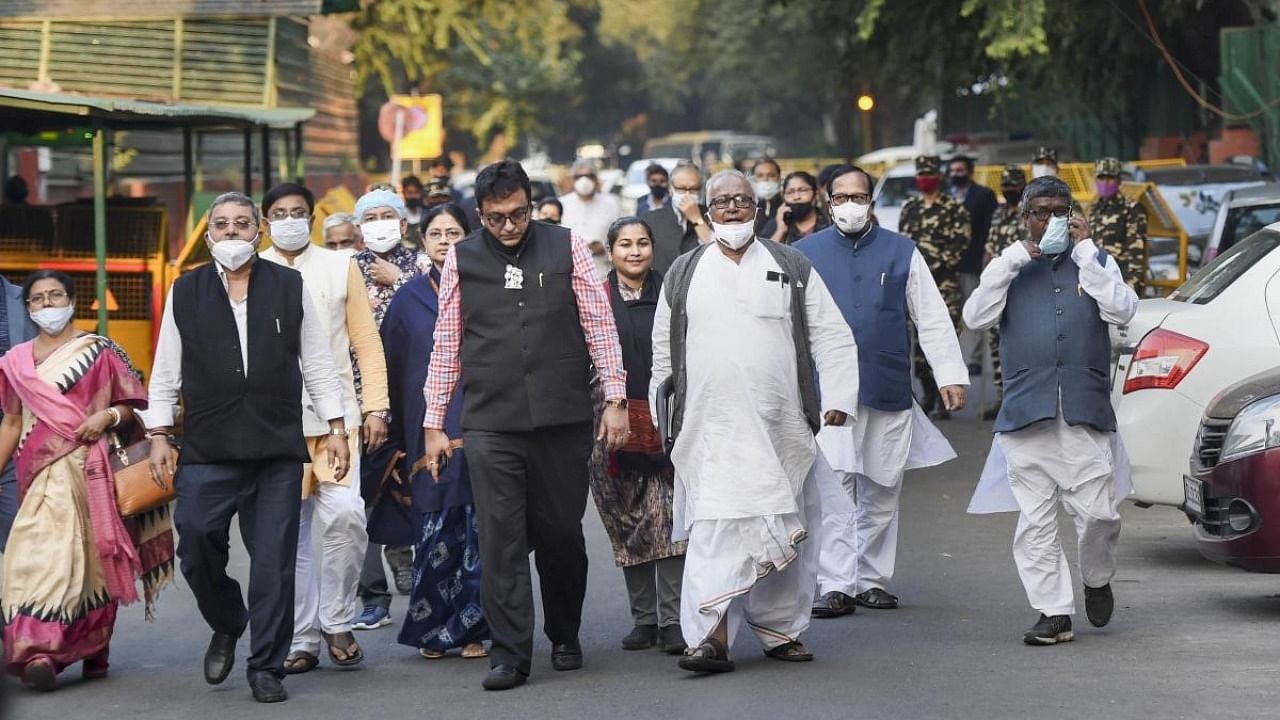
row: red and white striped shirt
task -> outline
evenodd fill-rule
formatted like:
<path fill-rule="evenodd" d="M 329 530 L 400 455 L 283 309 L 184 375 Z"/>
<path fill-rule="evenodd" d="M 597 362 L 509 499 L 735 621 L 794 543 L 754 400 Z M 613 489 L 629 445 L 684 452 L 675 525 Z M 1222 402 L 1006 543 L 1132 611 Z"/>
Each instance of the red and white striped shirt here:
<path fill-rule="evenodd" d="M 590 249 L 582 238 L 573 233 L 571 240 L 573 267 L 571 286 L 576 298 L 580 321 L 589 353 L 603 384 L 605 399 L 620 399 L 625 397 L 625 373 L 620 345 L 609 298 L 598 279 Z M 439 291 L 439 311 L 434 336 L 434 347 L 430 360 L 424 391 L 426 410 L 423 425 L 427 428 L 442 429 L 449 402 L 461 374 L 459 354 L 463 331 L 462 310 L 455 249 L 450 247 L 442 270 Z"/>

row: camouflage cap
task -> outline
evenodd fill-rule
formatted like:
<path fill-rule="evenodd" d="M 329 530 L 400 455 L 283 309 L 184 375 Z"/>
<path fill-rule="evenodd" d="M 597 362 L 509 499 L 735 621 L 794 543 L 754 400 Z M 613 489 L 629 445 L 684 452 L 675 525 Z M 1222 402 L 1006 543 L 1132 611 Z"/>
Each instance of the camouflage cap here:
<path fill-rule="evenodd" d="M 427 183 L 426 195 L 429 197 L 450 197 L 450 189 L 448 183 L 441 179 L 433 179 Z"/>
<path fill-rule="evenodd" d="M 1122 163 L 1116 158 L 1110 157 L 1106 157 L 1098 160 L 1095 167 L 1095 176 L 1104 176 L 1119 177 L 1123 170 Z"/>
<path fill-rule="evenodd" d="M 917 174 L 937 174 L 941 172 L 942 164 L 941 158 L 936 155 L 920 155 L 915 158 L 915 169 Z"/>
<path fill-rule="evenodd" d="M 1002 170 L 1000 180 L 1001 185 L 1021 186 L 1026 184 L 1026 175 L 1021 166 L 1014 164 L 1009 164 Z"/>
<path fill-rule="evenodd" d="M 1037 149 L 1032 159 L 1033 164 L 1041 160 L 1048 160 L 1058 165 L 1058 154 L 1057 149 L 1045 146 L 1040 146 Z"/>

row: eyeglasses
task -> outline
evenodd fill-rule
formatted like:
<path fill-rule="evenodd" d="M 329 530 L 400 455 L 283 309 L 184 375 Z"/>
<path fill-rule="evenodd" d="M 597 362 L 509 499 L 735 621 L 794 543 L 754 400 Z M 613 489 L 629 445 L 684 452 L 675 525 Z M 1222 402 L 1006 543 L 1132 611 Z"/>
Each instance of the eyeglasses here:
<path fill-rule="evenodd" d="M 738 209 L 745 209 L 755 207 L 755 202 L 754 198 L 741 194 L 730 196 L 722 196 L 711 199 L 710 203 L 713 208 L 721 210 L 728 209 L 731 204 Z"/>
<path fill-rule="evenodd" d="M 529 206 L 525 206 L 505 215 L 497 213 L 487 213 L 481 217 L 483 221 L 491 230 L 499 230 L 505 227 L 508 221 L 514 226 L 518 227 L 523 224 L 529 219 L 532 208 Z"/>
<path fill-rule="evenodd" d="M 220 233 L 227 232 L 232 226 L 239 231 L 247 231 L 256 227 L 257 223 L 250 219 L 246 218 L 237 218 L 233 220 L 229 220 L 224 218 L 209 221 L 209 228 Z"/>
<path fill-rule="evenodd" d="M 38 307 L 59 306 L 68 299 L 67 293 L 62 290 L 51 290 L 44 293 L 30 296 L 27 302 L 28 306 L 33 307 Z"/>
<path fill-rule="evenodd" d="M 872 200 L 871 195 L 867 193 L 838 193 L 831 196 L 830 203 L 832 207 L 843 205 L 848 202 L 853 202 L 860 205 L 868 205 Z"/>
<path fill-rule="evenodd" d="M 426 238 L 433 240 L 447 239 L 451 241 L 456 241 L 461 239 L 464 235 L 463 231 L 459 228 L 452 228 L 445 230 L 431 230 L 426 233 Z"/>
<path fill-rule="evenodd" d="M 1057 218 L 1066 218 L 1070 216 L 1071 212 L 1071 207 L 1059 207 L 1055 208 L 1041 208 L 1030 210 L 1025 213 L 1033 217 L 1040 222 L 1044 222 L 1048 220 L 1051 215 Z"/>
<path fill-rule="evenodd" d="M 310 211 L 304 207 L 296 207 L 286 211 L 284 208 L 279 208 L 271 212 L 268 220 L 277 221 L 288 219 L 306 219 L 310 217 Z"/>

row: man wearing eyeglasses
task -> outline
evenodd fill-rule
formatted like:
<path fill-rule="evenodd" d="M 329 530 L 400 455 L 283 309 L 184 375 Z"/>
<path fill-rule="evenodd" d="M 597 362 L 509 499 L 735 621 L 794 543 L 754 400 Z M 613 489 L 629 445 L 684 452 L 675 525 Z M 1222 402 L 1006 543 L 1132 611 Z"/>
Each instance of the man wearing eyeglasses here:
<path fill-rule="evenodd" d="M 1036 177 L 1025 189 L 1019 206 L 1030 238 L 1010 245 L 984 269 L 979 285 L 964 306 L 964 322 L 976 331 L 1000 325 L 1000 354 L 1004 368 L 1004 399 L 994 425 L 995 438 L 983 474 L 968 510 L 973 513 L 1020 511 L 1012 552 L 1030 604 L 1041 615 L 1022 637 L 1028 645 L 1050 645 L 1073 640 L 1074 595 L 1069 567 L 1058 536 L 1058 507 L 1061 502 L 1076 525 L 1086 616 L 1095 627 L 1107 625 L 1115 608 L 1110 582 L 1115 572 L 1115 547 L 1122 522 L 1116 507 L 1130 492 L 1127 462 L 1116 431 L 1116 418 L 1110 402 L 1111 325 L 1127 324 L 1137 310 L 1137 295 L 1126 284 L 1116 260 L 1095 246 L 1088 220 L 1072 211 L 1071 189 L 1057 177 Z"/>
<path fill-rule="evenodd" d="M 670 451 L 676 474 L 674 539 L 688 539 L 680 623 L 689 652 L 678 664 L 690 672 L 721 673 L 736 669 L 729 650 L 744 620 L 772 660 L 806 663 L 815 657 L 799 638 L 808 628 L 819 552 L 813 535 L 821 521 L 815 475 L 823 465 L 814 437 L 822 425 L 843 426 L 857 411 L 858 375 L 854 338 L 820 276 L 800 251 L 755 236 L 756 194 L 745 174 L 731 169 L 714 174 L 705 186 L 715 241 L 678 258 L 666 276 L 654 320 L 651 407 L 668 407 L 664 387 L 669 380 L 674 389 L 669 402 L 675 439 Z"/>
<path fill-rule="evenodd" d="M 427 468 L 436 479 L 453 450 L 443 425 L 457 382 L 463 382 L 462 428 L 479 530 L 483 610 L 492 634 L 491 670 L 483 682 L 485 690 L 507 690 L 525 683 L 530 672 L 534 625 L 534 609 L 528 556 L 532 549 L 540 580 L 545 632 L 552 644 L 551 667 L 564 672 L 583 665 L 579 631 L 586 588 L 587 560 L 581 522 L 586 507 L 594 409 L 591 398 L 591 369 L 594 364 L 606 400 L 597 441 L 611 452 L 625 444 L 629 434 L 622 355 L 608 297 L 597 280 L 587 241 L 565 228 L 531 220 L 531 183 L 520 163 L 506 159 L 482 169 L 474 186 L 483 227 L 449 249 L 441 274 L 438 317 L 425 390 L 424 436 Z"/>
<path fill-rule="evenodd" d="M 151 441 L 150 469 L 158 481 L 169 477 L 178 491 L 174 517 L 180 540 L 176 553 L 202 615 L 214 632 L 204 658 L 204 677 L 209 684 L 223 683 L 233 667 L 236 643 L 247 627 L 252 631 L 247 677 L 256 701 L 277 703 L 287 698 L 281 679 L 293 634 L 295 564 L 298 544 L 303 465 L 313 460 L 306 441 L 301 400 L 304 390 L 326 426 L 323 461 L 333 481 L 341 481 L 349 470 L 350 456 L 342 385 L 335 367 L 323 318 L 300 273 L 257 258 L 261 215 L 251 198 L 239 193 L 224 193 L 210 207 L 206 241 L 215 262 L 184 274 L 175 282 L 164 309 L 149 390 L 149 409 L 140 413 Z M 236 514 L 251 559 L 247 609 L 238 583 L 226 574 L 230 521 Z M 183 443 L 174 478 L 174 450 L 169 442 L 179 398 L 183 407 Z"/>
<path fill-rule="evenodd" d="M 895 609 L 900 599 L 886 590 L 895 572 L 901 490 L 905 470 L 935 465 L 955 457 L 955 452 L 912 399 L 909 358 L 911 345 L 908 320 L 916 326 L 921 348 L 940 386 L 943 405 L 952 412 L 964 407 L 969 377 L 947 306 L 919 248 L 909 238 L 871 223 L 874 183 L 862 168 L 846 165 L 831 171 L 826 188 L 835 224 L 796 243 L 826 283 L 857 341 L 859 372 L 858 414 L 852 427 L 825 427 L 817 438 L 833 471 L 833 482 L 824 483 L 822 548 L 813 616 L 827 618 L 853 613 L 858 605 L 873 609 Z"/>
<path fill-rule="evenodd" d="M 697 166 L 688 161 L 681 161 L 672 170 L 670 176 L 671 195 L 668 205 L 647 211 L 643 216 L 653 233 L 654 257 L 653 269 L 664 274 L 678 256 L 711 240 L 710 228 L 705 219 L 706 208 L 700 202 L 702 175 Z"/>
<path fill-rule="evenodd" d="M 364 656 L 351 631 L 358 609 L 356 591 L 368 541 L 364 503 L 361 495 L 359 461 L 362 451 L 375 451 L 386 441 L 389 404 L 386 365 L 379 334 L 365 294 L 364 281 L 355 263 L 348 257 L 312 244 L 310 231 L 315 198 L 309 189 L 296 183 L 281 183 L 266 192 L 262 203 L 272 247 L 259 254 L 262 259 L 300 271 L 326 329 L 343 394 L 347 426 L 361 426 L 360 436 L 347 438 L 353 460 L 350 474 L 335 480 L 322 458 L 327 437 L 327 424 L 317 415 L 315 403 L 304 393 L 302 398 L 304 431 L 312 460 L 303 469 L 302 503 L 295 576 L 294 623 L 293 645 L 285 663 L 286 674 L 307 672 L 318 666 L 322 637 L 336 666 L 359 664 Z M 312 540 L 313 517 L 322 536 L 322 553 L 317 564 L 313 559 Z M 353 376 L 353 357 L 362 369 L 363 391 L 358 402 Z"/>

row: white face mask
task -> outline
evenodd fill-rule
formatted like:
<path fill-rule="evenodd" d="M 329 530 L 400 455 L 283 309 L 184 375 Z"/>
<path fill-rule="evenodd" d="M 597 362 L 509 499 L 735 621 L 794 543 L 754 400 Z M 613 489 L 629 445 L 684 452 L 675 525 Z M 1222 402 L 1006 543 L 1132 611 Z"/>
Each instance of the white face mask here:
<path fill-rule="evenodd" d="M 766 181 L 759 180 L 754 181 L 755 191 L 759 199 L 766 202 L 771 200 L 778 195 L 780 188 L 779 182 L 775 181 Z"/>
<path fill-rule="evenodd" d="M 235 271 L 239 269 L 253 257 L 256 251 L 255 243 L 237 239 L 228 239 L 211 244 L 210 252 L 215 261 L 229 271 Z"/>
<path fill-rule="evenodd" d="M 1070 246 L 1068 230 L 1068 218 L 1052 216 L 1048 223 L 1039 245 L 1041 252 L 1049 255 L 1058 254 L 1067 250 Z"/>
<path fill-rule="evenodd" d="M 746 245 L 754 236 L 754 219 L 741 223 L 720 224 L 715 222 L 711 223 L 714 235 L 717 240 L 731 249 L 736 250 Z"/>
<path fill-rule="evenodd" d="M 366 247 L 377 253 L 387 253 L 401 243 L 401 221 L 397 219 L 387 219 L 364 222 L 360 226 Z"/>
<path fill-rule="evenodd" d="M 279 249 L 291 252 L 301 250 L 310 242 L 310 221 L 305 218 L 287 218 L 282 220 L 274 220 L 269 222 L 270 236 L 273 243 Z"/>
<path fill-rule="evenodd" d="M 585 197 L 594 194 L 596 188 L 596 184 L 594 180 L 587 176 L 583 176 L 576 179 L 573 186 L 575 193 Z"/>
<path fill-rule="evenodd" d="M 63 331 L 73 318 L 75 310 L 73 304 L 63 307 L 45 307 L 39 310 L 29 313 L 31 320 L 46 333 L 50 335 L 56 335 Z"/>
<path fill-rule="evenodd" d="M 1057 173 L 1052 165 L 1046 164 L 1032 164 L 1032 172 L 1033 178 L 1037 178 L 1049 176 L 1057 176 Z"/>
<path fill-rule="evenodd" d="M 353 248 L 339 248 L 333 250 L 334 253 L 340 256 L 347 258 L 352 258 L 357 251 Z"/>
<path fill-rule="evenodd" d="M 860 204 L 852 201 L 848 201 L 841 205 L 833 207 L 831 210 L 834 221 L 840 231 L 848 235 L 859 233 L 865 228 L 870 218 L 871 204 Z"/>

